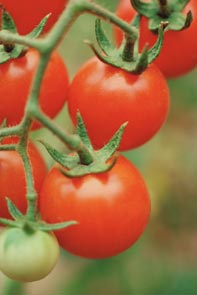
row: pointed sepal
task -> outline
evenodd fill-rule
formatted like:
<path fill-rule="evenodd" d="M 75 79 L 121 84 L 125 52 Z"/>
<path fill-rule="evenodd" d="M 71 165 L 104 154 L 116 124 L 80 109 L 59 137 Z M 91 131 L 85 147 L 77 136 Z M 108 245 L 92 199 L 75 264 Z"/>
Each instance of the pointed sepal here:
<path fill-rule="evenodd" d="M 14 220 L 18 220 L 19 219 L 24 218 L 24 216 L 14 204 L 9 198 L 6 198 L 8 210 L 10 214 L 13 218 Z"/>

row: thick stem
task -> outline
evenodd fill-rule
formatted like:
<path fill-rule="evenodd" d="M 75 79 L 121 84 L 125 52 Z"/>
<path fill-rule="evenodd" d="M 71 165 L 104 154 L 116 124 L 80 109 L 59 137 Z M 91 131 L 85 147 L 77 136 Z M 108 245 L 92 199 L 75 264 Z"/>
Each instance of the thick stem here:
<path fill-rule="evenodd" d="M 170 9 L 168 4 L 168 0 L 158 0 L 159 8 L 160 8 L 159 15 L 164 18 L 168 18 L 171 12 L 170 13 Z"/>
<path fill-rule="evenodd" d="M 134 57 L 134 51 L 135 41 L 131 40 L 133 39 L 129 37 L 131 36 L 126 35 L 125 38 L 126 42 L 125 42 L 122 54 L 122 59 L 125 61 L 129 62 L 133 61 Z"/>

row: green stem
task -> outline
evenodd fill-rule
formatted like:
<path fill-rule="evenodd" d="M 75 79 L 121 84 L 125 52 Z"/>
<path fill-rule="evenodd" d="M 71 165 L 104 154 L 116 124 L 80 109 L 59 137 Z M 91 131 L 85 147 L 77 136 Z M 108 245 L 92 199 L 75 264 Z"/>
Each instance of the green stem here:
<path fill-rule="evenodd" d="M 25 170 L 26 180 L 26 184 L 27 190 L 26 195 L 28 203 L 28 207 L 26 215 L 28 220 L 33 221 L 35 221 L 36 215 L 36 209 L 37 193 L 35 189 L 32 168 L 29 157 L 28 152 L 28 134 L 32 123 L 32 119 L 27 117 L 25 117 L 23 121 L 21 123 L 21 127 L 23 131 L 23 133 L 18 144 L 17 149 L 23 161 L 24 166 Z"/>
<path fill-rule="evenodd" d="M 0 131 L 0 138 L 5 136 L 18 135 L 20 138 L 17 148 L 23 160 L 26 173 L 28 206 L 27 213 L 27 218 L 30 220 L 35 220 L 36 208 L 36 201 L 37 195 L 34 187 L 34 183 L 30 161 L 28 155 L 27 147 L 28 141 L 28 134 L 33 120 L 36 119 L 55 134 L 59 138 L 65 142 L 69 148 L 78 152 L 82 164 L 90 164 L 93 160 L 92 155 L 77 135 L 70 135 L 64 132 L 49 119 L 38 107 L 39 94 L 44 74 L 51 54 L 63 37 L 63 36 L 69 29 L 71 25 L 79 15 L 86 12 L 101 18 L 118 26 L 127 33 L 131 41 L 137 40 L 138 33 L 136 28 L 132 28 L 128 23 L 121 20 L 115 14 L 88 0 L 70 0 L 66 8 L 55 25 L 45 37 L 37 40 L 32 38 L 21 36 L 3 31 L 0 32 L 0 42 L 17 43 L 36 48 L 40 54 L 40 61 L 33 79 L 32 85 L 25 109 L 25 113 L 21 123 L 15 127 L 5 128 Z"/>

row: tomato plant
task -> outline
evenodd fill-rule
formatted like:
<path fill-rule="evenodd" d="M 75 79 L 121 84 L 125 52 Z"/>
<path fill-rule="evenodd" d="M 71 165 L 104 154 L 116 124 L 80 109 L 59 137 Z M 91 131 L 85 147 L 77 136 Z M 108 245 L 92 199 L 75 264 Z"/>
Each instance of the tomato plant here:
<path fill-rule="evenodd" d="M 13 59 L 5 63 L 0 65 L 0 100 L 1 104 L 0 109 L 0 124 L 6 118 L 8 125 L 14 125 L 20 122 L 24 114 L 25 107 L 33 77 L 37 68 L 39 61 L 39 53 L 35 50 L 31 49 L 26 52 L 25 55 L 16 59 Z M 64 104 L 67 95 L 68 83 L 68 75 L 66 67 L 62 59 L 57 52 L 53 52 L 45 73 L 40 93 L 39 102 L 41 108 L 48 116 L 53 117 L 60 111 Z M 41 126 L 34 122 L 33 129 L 37 128 Z"/>
<path fill-rule="evenodd" d="M 57 240 L 53 234 L 41 231 L 27 232 L 20 228 L 6 228 L 1 232 L 0 237 L 0 270 L 6 275 L 14 280 L 25 282 L 29 282 L 42 279 L 44 277 L 53 269 L 59 257 L 59 246 Z"/>
<path fill-rule="evenodd" d="M 59 0 L 51 1 L 41 0 L 31 1 L 21 0 L 17 1 L 17 5 L 14 0 L 2 0 L 1 3 L 9 12 L 12 16 L 13 17 L 17 27 L 20 34 L 26 34 L 30 32 L 41 20 L 44 17 L 48 14 L 51 13 L 51 15 L 47 23 L 45 28 L 45 32 L 47 32 L 54 24 L 63 10 L 68 1 L 66 0 Z"/>
<path fill-rule="evenodd" d="M 83 118 L 91 140 L 93 144 L 96 148 L 103 146 L 112 136 L 122 123 L 128 121 L 128 125 L 125 130 L 122 139 L 119 150 L 128 150 L 140 146 L 150 139 L 159 129 L 165 121 L 168 112 L 169 104 L 169 94 L 167 85 L 165 80 L 159 69 L 153 65 L 149 66 L 142 74 L 138 75 L 130 73 L 103 63 L 96 58 L 92 58 L 82 66 L 76 74 L 69 88 L 68 101 L 68 108 L 72 119 L 76 124 L 76 113 L 79 110 Z"/>
<path fill-rule="evenodd" d="M 197 35 L 197 6 L 195 0 L 191 0 L 186 6 L 183 11 L 184 15 L 189 11 L 191 11 L 193 16 L 193 20 L 189 28 L 182 30 L 178 31 L 168 30 L 165 34 L 164 39 L 164 43 L 159 56 L 155 61 L 156 65 L 159 67 L 166 77 L 171 78 L 180 76 L 192 70 L 196 66 L 197 62 L 197 39 L 193 37 Z M 140 48 L 142 49 L 146 43 L 150 46 L 154 44 L 157 37 L 155 34 L 148 29 L 148 20 L 146 17 L 142 16 L 140 24 Z M 134 16 L 134 10 L 131 5 L 130 0 L 122 0 L 119 5 L 117 9 L 117 15 L 126 21 L 130 22 Z M 115 37 L 119 45 L 122 39 L 123 34 L 115 27 Z"/>
<path fill-rule="evenodd" d="M 7 218 L 11 218 L 7 208 L 6 197 L 12 200 L 18 209 L 25 213 L 27 206 L 26 193 L 25 172 L 22 160 L 18 152 L 14 151 L 10 151 L 0 151 L 0 217 Z M 32 167 L 36 191 L 38 192 L 40 189 L 47 172 L 47 168 L 43 158 L 35 146 L 31 141 L 28 146 L 28 150 Z M 5 139 L 3 144 L 15 143 L 17 139 Z"/>
<path fill-rule="evenodd" d="M 72 219 L 77 220 L 79 224 L 68 228 L 57 231 L 55 233 L 61 246 L 66 250 L 72 253 L 83 257 L 92 258 L 101 258 L 113 256 L 129 248 L 139 237 L 142 233 L 147 223 L 150 212 L 150 204 L 148 192 L 142 177 L 134 166 L 123 156 L 119 156 L 115 166 L 108 172 L 97 174 L 92 174 L 77 178 L 70 178 L 63 175 L 56 166 L 50 171 L 44 183 L 40 193 L 39 204 L 40 211 L 43 219 L 50 223 L 66 221 Z"/>

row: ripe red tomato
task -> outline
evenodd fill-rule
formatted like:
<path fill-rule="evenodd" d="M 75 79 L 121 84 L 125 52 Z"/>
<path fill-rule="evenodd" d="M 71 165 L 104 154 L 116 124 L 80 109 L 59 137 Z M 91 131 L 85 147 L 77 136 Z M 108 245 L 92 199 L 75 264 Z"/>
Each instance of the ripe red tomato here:
<path fill-rule="evenodd" d="M 147 68 L 142 74 L 136 75 L 103 63 L 96 58 L 92 58 L 77 72 L 70 86 L 68 97 L 68 107 L 72 120 L 76 125 L 76 114 L 79 109 L 82 116 L 91 140 L 95 148 L 99 148 L 106 144 L 123 122 L 129 121 L 125 129 L 119 149 L 120 150 L 127 150 L 138 147 L 147 141 L 157 132 L 164 122 L 167 115 L 169 104 L 169 93 L 166 81 L 162 74 L 156 66 L 152 65 Z"/>
<path fill-rule="evenodd" d="M 148 192 L 142 177 L 132 163 L 120 155 L 115 165 L 110 171 L 99 174 L 92 174 L 77 178 L 70 178 L 63 175 L 57 167 L 52 168 L 45 180 L 40 193 L 39 204 L 40 211 L 43 219 L 50 223 L 62 222 L 69 220 L 75 220 L 79 222 L 78 224 L 55 232 L 57 238 L 61 247 L 70 252 L 76 255 L 88 258 L 104 258 L 116 255 L 129 248 L 141 235 L 148 221 L 150 210 L 150 202 Z"/>
<path fill-rule="evenodd" d="M 26 185 L 24 169 L 23 163 L 21 158 L 19 154 L 15 151 L 0 151 L 0 217 L 7 218 L 11 218 L 7 208 L 6 197 L 12 200 L 12 201 L 21 212 L 25 213 L 27 208 L 26 193 Z M 40 189 L 44 179 L 47 173 L 47 168 L 43 158 L 35 146 L 31 141 L 28 146 L 28 150 L 33 171 L 33 174 L 35 185 L 37 193 Z M 7 139 L 2 143 L 13 143 L 17 141 L 14 139 Z"/>
<path fill-rule="evenodd" d="M 23 35 L 28 33 L 33 30 L 36 25 L 48 14 L 51 13 L 51 15 L 45 27 L 45 32 L 49 30 L 57 20 L 59 16 L 63 10 L 68 1 L 66 0 L 57 0 L 53 1 L 39 0 L 32 1 L 22 0 L 18 0 L 17 3 L 12 0 L 1 0 L 1 4 L 6 8 L 13 18 L 16 24 L 19 33 Z"/>
<path fill-rule="evenodd" d="M 180 76 L 192 70 L 196 66 L 197 62 L 197 38 L 194 37 L 197 36 L 197 9 L 196 0 L 191 0 L 186 6 L 183 12 L 186 14 L 190 9 L 193 16 L 193 21 L 189 28 L 178 32 L 170 30 L 165 33 L 164 39 L 164 43 L 159 57 L 155 60 L 155 64 L 159 67 L 166 77 L 171 78 Z M 148 19 L 142 16 L 140 26 L 140 49 L 144 48 L 144 45 L 148 43 L 150 47 L 156 42 L 157 36 L 151 32 L 148 28 Z M 122 0 L 119 5 L 117 9 L 117 15 L 126 21 L 130 22 L 134 15 L 133 7 L 131 7 L 130 0 Z M 122 39 L 122 34 L 114 27 L 115 33 L 115 37 L 119 45 Z"/>
<path fill-rule="evenodd" d="M 23 57 L 17 58 L 0 65 L 0 125 L 6 117 L 8 125 L 14 125 L 20 122 L 24 114 L 24 110 L 33 77 L 35 73 L 39 60 L 39 54 L 36 50 L 30 49 Z M 68 75 L 66 67 L 62 59 L 58 53 L 54 52 L 51 57 L 44 76 L 39 100 L 41 109 L 49 116 L 53 118 L 61 109 L 64 105 L 67 94 L 68 86 Z M 39 127 L 37 122 L 33 127 L 34 129 Z"/>

